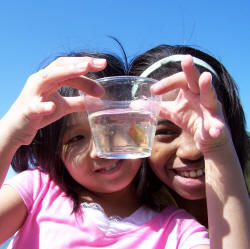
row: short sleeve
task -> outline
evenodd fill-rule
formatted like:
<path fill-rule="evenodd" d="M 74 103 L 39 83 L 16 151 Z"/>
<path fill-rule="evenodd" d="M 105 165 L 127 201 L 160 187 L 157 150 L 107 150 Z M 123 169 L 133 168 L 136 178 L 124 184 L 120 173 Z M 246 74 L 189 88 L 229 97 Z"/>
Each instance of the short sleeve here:
<path fill-rule="evenodd" d="M 23 200 L 28 210 L 29 211 L 30 211 L 32 207 L 34 202 L 37 198 L 48 179 L 48 176 L 37 169 L 33 169 L 29 170 L 26 170 L 16 175 L 5 182 L 4 185 L 9 185 L 15 189 L 19 194 Z"/>
<path fill-rule="evenodd" d="M 195 218 L 183 210 L 180 210 L 175 213 L 175 218 L 172 219 L 172 222 L 176 222 L 177 224 L 176 228 L 176 232 L 178 240 L 178 248 L 181 249 L 190 249 L 196 246 L 205 245 L 210 245 L 208 234 L 206 227 L 202 226 L 199 222 L 194 219 Z"/>

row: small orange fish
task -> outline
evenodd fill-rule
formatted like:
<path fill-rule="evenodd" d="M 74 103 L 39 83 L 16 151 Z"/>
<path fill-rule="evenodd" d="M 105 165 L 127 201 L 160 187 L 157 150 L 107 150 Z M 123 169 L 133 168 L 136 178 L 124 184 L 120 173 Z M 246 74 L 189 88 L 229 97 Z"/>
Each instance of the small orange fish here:
<path fill-rule="evenodd" d="M 137 126 L 135 122 L 134 121 L 131 125 L 131 126 L 128 131 L 128 132 L 130 136 L 136 144 L 140 146 L 141 147 L 147 147 L 148 145 L 148 138 L 145 134 L 143 130 L 139 127 Z"/>

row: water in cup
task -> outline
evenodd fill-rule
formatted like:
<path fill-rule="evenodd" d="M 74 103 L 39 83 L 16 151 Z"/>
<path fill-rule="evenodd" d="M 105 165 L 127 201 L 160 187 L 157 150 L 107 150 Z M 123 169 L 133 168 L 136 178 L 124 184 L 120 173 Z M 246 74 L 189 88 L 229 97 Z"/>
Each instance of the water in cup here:
<path fill-rule="evenodd" d="M 100 158 L 119 159 L 128 159 L 150 157 L 152 146 L 155 134 L 157 118 L 160 110 L 161 100 L 161 96 L 153 95 L 151 94 L 150 87 L 158 80 L 135 76 L 115 76 L 104 78 L 96 79 L 96 82 L 104 88 L 105 92 L 101 97 L 96 97 L 83 93 L 79 93 L 84 95 L 84 101 L 97 154 Z"/>
<path fill-rule="evenodd" d="M 153 141 L 156 128 L 156 117 L 151 112 L 142 110 L 138 111 L 128 108 L 124 109 L 112 109 L 95 112 L 89 115 L 89 120 L 93 133 L 98 134 L 94 137 L 97 153 L 99 157 L 108 158 L 130 159 L 150 156 Z"/>

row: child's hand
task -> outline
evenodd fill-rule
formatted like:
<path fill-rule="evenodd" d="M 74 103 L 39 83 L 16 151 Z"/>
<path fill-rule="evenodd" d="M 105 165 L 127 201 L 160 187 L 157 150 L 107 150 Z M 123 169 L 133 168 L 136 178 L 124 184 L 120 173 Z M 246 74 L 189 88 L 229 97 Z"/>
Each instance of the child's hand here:
<path fill-rule="evenodd" d="M 70 113 L 84 110 L 84 102 L 82 97 L 62 97 L 57 90 L 63 86 L 69 86 L 83 91 L 94 96 L 99 96 L 103 94 L 103 88 L 93 81 L 83 76 L 81 76 L 89 72 L 100 71 L 106 67 L 106 60 L 102 59 L 96 59 L 88 57 L 62 57 L 57 59 L 45 68 L 30 76 L 25 85 L 19 97 L 8 112 L 1 121 L 4 127 L 8 127 L 8 132 L 10 133 L 11 140 L 21 144 L 29 144 L 36 134 L 37 130 L 57 120 L 63 116 Z"/>
<path fill-rule="evenodd" d="M 151 88 L 152 94 L 163 94 L 175 89 L 181 88 L 178 95 L 174 101 L 163 101 L 160 115 L 166 118 L 193 135 L 197 148 L 204 153 L 213 151 L 217 147 L 226 143 L 226 138 L 225 133 L 227 130 L 221 104 L 218 100 L 215 90 L 211 83 L 212 77 L 210 73 L 205 72 L 200 75 L 199 73 L 193 64 L 192 57 L 188 54 L 182 62 L 182 66 L 183 72 L 177 73 L 158 82 Z"/>

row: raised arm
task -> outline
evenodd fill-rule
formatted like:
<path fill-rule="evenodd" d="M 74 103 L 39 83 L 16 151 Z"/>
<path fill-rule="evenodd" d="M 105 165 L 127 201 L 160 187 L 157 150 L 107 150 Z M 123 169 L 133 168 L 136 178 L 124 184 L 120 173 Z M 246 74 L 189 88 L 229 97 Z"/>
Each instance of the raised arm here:
<path fill-rule="evenodd" d="M 103 89 L 93 81 L 81 75 L 91 71 L 96 71 L 103 70 L 106 65 L 106 60 L 86 57 L 61 57 L 50 64 L 50 65 L 29 77 L 20 95 L 5 116 L 1 119 L 0 124 L 0 187 L 0 245 L 18 230 L 25 220 L 27 213 L 26 206 L 16 190 L 7 185 L 2 185 L 8 171 L 9 166 L 16 151 L 21 145 L 26 145 L 30 143 L 39 129 L 55 121 L 65 115 L 70 113 L 84 110 L 84 100 L 80 97 L 76 97 L 68 98 L 60 96 L 58 89 L 63 86 L 70 86 L 86 92 L 91 95 L 97 96 L 103 94 Z"/>
<path fill-rule="evenodd" d="M 193 64 L 191 56 L 186 56 L 182 63 L 183 71 L 160 81 L 152 89 L 153 94 L 162 94 L 175 89 L 180 88 L 179 93 L 175 101 L 167 101 L 162 104 L 161 115 L 173 122 L 180 127 L 194 136 L 195 143 L 198 149 L 203 152 L 205 163 L 206 195 L 208 211 L 209 232 L 212 249 L 225 248 L 229 249 L 232 248 L 242 249 L 249 248 L 250 243 L 249 239 L 250 229 L 250 207 L 247 189 L 245 184 L 244 179 L 238 158 L 234 148 L 230 132 L 225 121 L 221 104 L 218 100 L 214 89 L 211 83 L 211 74 L 206 72 L 200 75 Z"/>
<path fill-rule="evenodd" d="M 106 65 L 106 60 L 102 59 L 96 59 L 88 57 L 60 57 L 45 68 L 30 76 L 25 85 L 20 95 L 10 109 L 0 121 L 0 187 L 4 180 L 13 156 L 17 149 L 22 145 L 26 145 L 30 143 L 36 134 L 37 130 L 55 121 L 68 113 L 84 110 L 84 104 L 82 98 L 78 97 L 70 98 L 66 98 L 59 95 L 57 91 L 61 86 L 70 86 L 86 92 L 91 95 L 97 96 L 102 94 L 102 88 L 93 81 L 81 75 L 91 71 L 99 71 L 104 69 Z"/>

